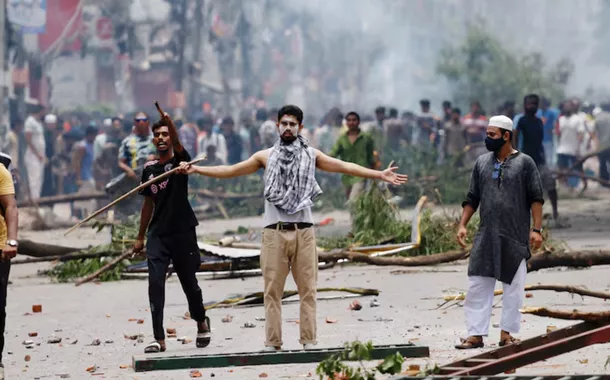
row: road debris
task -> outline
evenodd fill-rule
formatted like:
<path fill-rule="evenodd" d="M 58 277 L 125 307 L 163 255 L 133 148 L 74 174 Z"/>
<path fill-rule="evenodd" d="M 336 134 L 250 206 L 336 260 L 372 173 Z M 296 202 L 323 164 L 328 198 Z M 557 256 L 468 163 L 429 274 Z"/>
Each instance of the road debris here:
<path fill-rule="evenodd" d="M 30 337 L 37 337 L 38 335 L 38 333 L 36 332 L 31 332 L 27 335 Z"/>
<path fill-rule="evenodd" d="M 267 378 L 268 376 L 268 374 L 264 372 L 259 374 L 259 378 Z"/>
<path fill-rule="evenodd" d="M 74 340 L 71 344 L 72 345 L 76 345 L 78 343 L 78 339 Z"/>
<path fill-rule="evenodd" d="M 349 309 L 354 311 L 358 311 L 362 309 L 362 305 L 360 304 L 358 300 L 355 300 L 350 304 Z"/>
<path fill-rule="evenodd" d="M 123 364 L 118 367 L 121 369 L 127 369 L 131 367 L 132 366 L 127 364 Z"/>
<path fill-rule="evenodd" d="M 114 342 L 113 340 L 109 339 L 108 339 L 103 343 L 108 344 L 113 344 Z"/>
<path fill-rule="evenodd" d="M 32 312 L 35 313 L 41 313 L 42 311 L 42 305 L 33 305 L 32 308 Z"/>
<path fill-rule="evenodd" d="M 370 303 L 370 307 L 379 307 L 380 305 L 376 298 L 374 298 Z"/>
<path fill-rule="evenodd" d="M 232 322 L 233 318 L 233 316 L 229 315 L 224 316 L 221 320 L 224 323 L 228 323 Z"/>
<path fill-rule="evenodd" d="M 144 324 L 144 320 L 143 319 L 139 319 L 138 321 L 137 319 L 137 324 Z"/>
<path fill-rule="evenodd" d="M 29 355 L 25 355 L 24 361 L 25 360 L 27 362 L 29 362 L 31 360 L 31 356 Z"/>
<path fill-rule="evenodd" d="M 255 317 L 255 320 L 258 321 L 264 321 L 266 320 L 265 317 Z"/>
<path fill-rule="evenodd" d="M 97 369 L 96 365 L 94 365 L 89 367 L 85 370 L 88 372 L 92 373 L 96 371 Z"/>
<path fill-rule="evenodd" d="M 175 328 L 167 328 L 166 331 L 167 334 L 175 334 L 177 333 Z"/>
<path fill-rule="evenodd" d="M 257 326 L 252 322 L 249 321 L 244 323 L 243 328 L 253 328 Z"/>
<path fill-rule="evenodd" d="M 200 371 L 196 370 L 191 370 L 190 375 L 191 378 L 197 378 L 202 377 L 202 373 Z"/>
<path fill-rule="evenodd" d="M 338 320 L 337 319 L 333 319 L 328 317 L 326 317 L 326 323 L 331 324 L 337 323 Z"/>
<path fill-rule="evenodd" d="M 30 345 L 32 345 L 35 343 L 31 340 L 26 340 L 21 343 L 26 346 Z"/>
<path fill-rule="evenodd" d="M 62 339 L 61 337 L 53 336 L 52 336 L 48 339 L 47 343 L 50 344 L 57 344 L 61 343 Z"/>

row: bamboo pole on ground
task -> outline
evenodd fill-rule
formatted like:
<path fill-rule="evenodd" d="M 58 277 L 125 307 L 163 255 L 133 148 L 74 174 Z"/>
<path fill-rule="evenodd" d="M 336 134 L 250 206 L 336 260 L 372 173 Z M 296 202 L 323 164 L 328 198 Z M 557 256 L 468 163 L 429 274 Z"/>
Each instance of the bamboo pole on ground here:
<path fill-rule="evenodd" d="M 120 256 L 111 262 L 105 265 L 97 271 L 90 275 L 76 282 L 75 286 L 79 286 L 83 284 L 91 281 L 98 277 L 104 273 L 112 269 L 122 261 L 132 256 L 133 252 L 130 248 Z"/>

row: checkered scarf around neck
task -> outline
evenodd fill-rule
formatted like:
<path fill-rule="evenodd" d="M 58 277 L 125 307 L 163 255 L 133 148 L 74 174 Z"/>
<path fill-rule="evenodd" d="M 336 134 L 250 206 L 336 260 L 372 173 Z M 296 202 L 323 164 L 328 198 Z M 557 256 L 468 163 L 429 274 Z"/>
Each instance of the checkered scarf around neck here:
<path fill-rule="evenodd" d="M 289 144 L 285 143 L 280 139 L 276 142 L 271 151 L 267 162 L 265 174 L 265 189 L 264 193 L 265 199 L 278 208 L 291 215 L 306 208 L 313 206 L 313 199 L 323 193 L 315 178 L 315 152 L 309 148 L 308 141 L 299 134 L 296 140 Z"/>

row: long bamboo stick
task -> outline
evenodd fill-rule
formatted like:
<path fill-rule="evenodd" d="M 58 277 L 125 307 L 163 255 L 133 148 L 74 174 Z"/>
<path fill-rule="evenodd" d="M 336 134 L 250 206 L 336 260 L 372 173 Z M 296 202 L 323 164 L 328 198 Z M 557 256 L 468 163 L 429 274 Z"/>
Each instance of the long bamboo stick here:
<path fill-rule="evenodd" d="M 120 256 L 111 262 L 107 264 L 94 273 L 76 282 L 75 286 L 79 286 L 85 283 L 89 282 L 98 277 L 102 274 L 112 269 L 122 261 L 132 256 L 133 252 L 130 248 Z"/>
<path fill-rule="evenodd" d="M 149 180 L 133 189 L 127 193 L 123 195 L 107 205 L 96 211 L 72 227 L 63 234 L 66 236 L 85 223 L 100 214 L 106 211 L 121 201 L 127 198 L 137 192 L 155 183 L 168 177 L 177 172 L 179 168 L 177 167 L 173 169 L 166 172 L 159 176 Z M 189 162 L 188 165 L 194 165 L 206 159 L 205 155 L 204 157 L 198 158 Z"/>

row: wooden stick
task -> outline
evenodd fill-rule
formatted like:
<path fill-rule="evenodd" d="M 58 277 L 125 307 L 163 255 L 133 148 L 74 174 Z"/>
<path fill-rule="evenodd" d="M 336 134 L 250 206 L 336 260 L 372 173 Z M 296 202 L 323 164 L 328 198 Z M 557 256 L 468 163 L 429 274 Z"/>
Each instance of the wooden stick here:
<path fill-rule="evenodd" d="M 610 292 L 594 291 L 582 287 L 567 285 L 555 285 L 551 284 L 547 285 L 541 284 L 525 285 L 525 291 L 531 291 L 542 290 L 560 292 L 566 292 L 583 296 L 587 296 L 604 299 L 610 299 Z M 459 293 L 461 294 L 445 296 L 443 298 L 444 301 L 464 300 L 466 296 L 466 293 Z M 499 289 L 494 291 L 494 296 L 503 295 L 503 291 Z"/>
<path fill-rule="evenodd" d="M 85 223 L 100 214 L 106 211 L 121 201 L 127 198 L 137 192 L 155 183 L 168 177 L 177 172 L 179 168 L 177 167 L 173 169 L 166 172 L 159 176 L 149 180 L 133 189 L 115 200 L 107 205 L 96 211 L 72 227 L 63 234 L 66 236 Z M 206 159 L 205 155 L 204 157 L 198 158 L 189 162 L 188 165 L 194 165 Z"/>
<path fill-rule="evenodd" d="M 531 314 L 539 316 L 548 317 L 559 319 L 569 320 L 596 321 L 610 321 L 610 311 L 591 312 L 587 312 L 576 310 L 568 311 L 547 309 L 543 307 L 528 307 L 520 310 L 520 312 L 524 314 Z"/>
<path fill-rule="evenodd" d="M 73 260 L 77 260 L 91 258 L 95 258 L 111 256 L 117 256 L 117 252 L 101 252 L 99 253 L 73 253 L 61 255 L 41 257 L 25 258 L 27 259 L 15 260 L 11 261 L 11 265 L 16 265 L 23 264 L 44 262 L 57 261 L 64 262 Z"/>
<path fill-rule="evenodd" d="M 133 252 L 130 248 L 120 256 L 111 262 L 105 265 L 97 271 L 90 275 L 76 282 L 75 286 L 79 286 L 85 283 L 89 282 L 98 277 L 102 274 L 112 269 L 122 261 L 132 256 Z"/>

